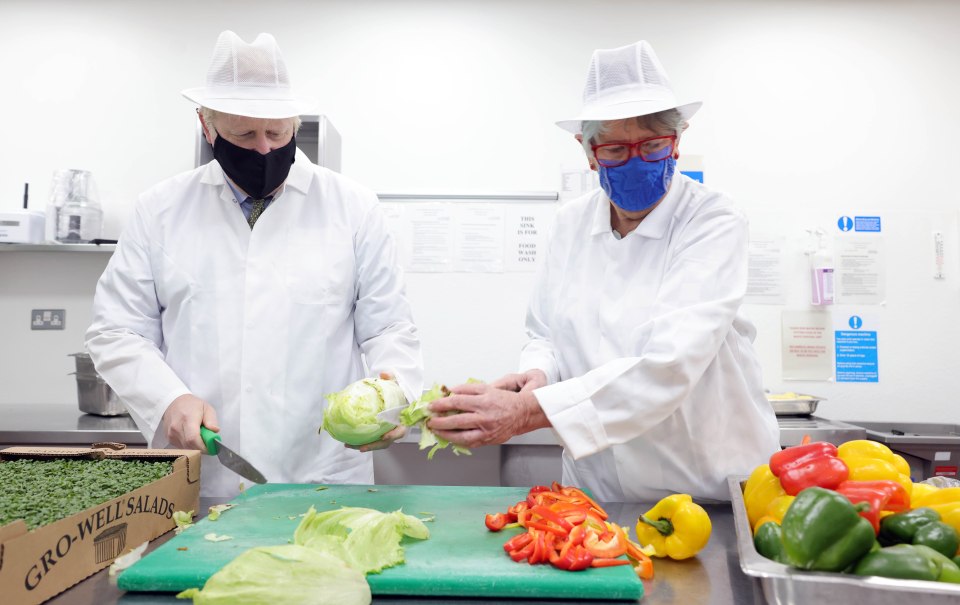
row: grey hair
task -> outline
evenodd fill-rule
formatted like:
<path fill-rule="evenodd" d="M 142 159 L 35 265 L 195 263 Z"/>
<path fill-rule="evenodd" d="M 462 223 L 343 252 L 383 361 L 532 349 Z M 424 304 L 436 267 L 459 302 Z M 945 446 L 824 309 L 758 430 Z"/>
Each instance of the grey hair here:
<path fill-rule="evenodd" d="M 224 113 L 210 108 L 201 106 L 199 111 L 203 118 L 205 124 L 209 126 L 213 126 L 214 122 L 219 116 L 224 115 Z M 302 123 L 300 116 L 294 116 L 294 122 L 293 127 L 294 135 L 296 135 Z"/>
<path fill-rule="evenodd" d="M 588 156 L 592 158 L 593 154 L 591 146 L 596 140 L 598 136 L 607 132 L 611 124 L 634 119 L 638 126 L 646 128 L 662 136 L 673 134 L 680 136 L 687 124 L 676 107 L 652 114 L 619 120 L 600 121 L 596 120 L 584 120 L 581 125 L 582 135 L 582 144 Z"/>

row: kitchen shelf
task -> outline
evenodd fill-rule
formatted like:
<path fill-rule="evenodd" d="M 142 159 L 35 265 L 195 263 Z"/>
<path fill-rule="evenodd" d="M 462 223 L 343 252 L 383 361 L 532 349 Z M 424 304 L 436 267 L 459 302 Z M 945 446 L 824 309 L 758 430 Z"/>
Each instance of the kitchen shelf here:
<path fill-rule="evenodd" d="M 0 245 L 0 252 L 74 252 L 97 253 L 113 253 L 117 244 L 28 244 L 4 243 Z"/>

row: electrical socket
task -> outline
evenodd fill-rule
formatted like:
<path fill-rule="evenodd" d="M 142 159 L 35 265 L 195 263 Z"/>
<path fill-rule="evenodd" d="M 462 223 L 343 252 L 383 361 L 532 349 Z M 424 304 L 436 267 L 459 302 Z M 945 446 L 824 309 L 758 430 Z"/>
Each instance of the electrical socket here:
<path fill-rule="evenodd" d="M 31 330 L 65 330 L 65 309 L 33 309 L 31 312 Z"/>

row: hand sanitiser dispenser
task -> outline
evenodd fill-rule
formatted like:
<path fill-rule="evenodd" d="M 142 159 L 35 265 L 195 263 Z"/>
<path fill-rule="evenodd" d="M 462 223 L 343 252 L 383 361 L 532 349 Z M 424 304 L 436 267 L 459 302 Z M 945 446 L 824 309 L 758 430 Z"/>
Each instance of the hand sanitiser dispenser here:
<path fill-rule="evenodd" d="M 823 242 L 823 232 L 817 229 L 815 233 L 817 240 L 817 249 L 810 255 L 811 275 L 811 304 L 816 305 L 832 305 L 834 301 L 834 270 L 832 257 L 826 249 Z"/>

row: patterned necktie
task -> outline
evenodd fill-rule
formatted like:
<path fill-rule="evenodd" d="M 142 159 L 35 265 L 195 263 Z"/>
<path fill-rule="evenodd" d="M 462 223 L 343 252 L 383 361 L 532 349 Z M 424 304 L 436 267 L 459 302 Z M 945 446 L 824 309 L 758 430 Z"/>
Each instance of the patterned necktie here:
<path fill-rule="evenodd" d="M 251 204 L 251 209 L 247 221 L 251 229 L 252 230 L 256 222 L 264 210 L 267 199 L 260 199 L 246 198 Z"/>

